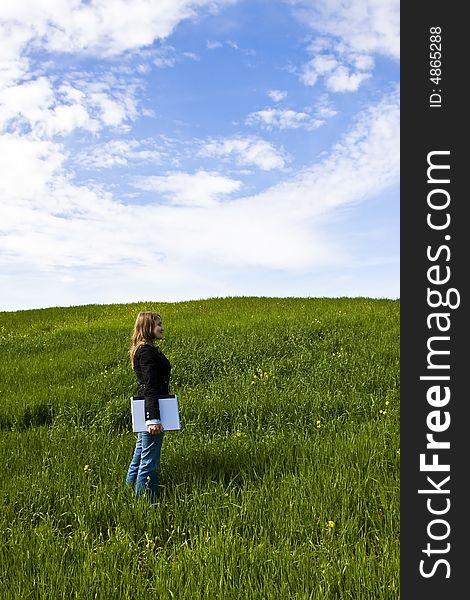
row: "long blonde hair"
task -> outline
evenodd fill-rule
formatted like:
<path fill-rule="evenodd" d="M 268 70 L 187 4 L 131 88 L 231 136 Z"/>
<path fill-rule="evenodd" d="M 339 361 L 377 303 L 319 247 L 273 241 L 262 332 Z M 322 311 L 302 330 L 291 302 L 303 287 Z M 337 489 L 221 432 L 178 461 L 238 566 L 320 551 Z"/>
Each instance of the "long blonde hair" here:
<path fill-rule="evenodd" d="M 129 350 L 131 365 L 133 368 L 134 360 L 134 356 L 137 349 L 142 345 L 146 343 L 153 344 L 156 338 L 155 333 L 155 324 L 161 320 L 161 316 L 157 313 L 150 311 L 142 311 L 137 314 L 131 340 L 131 345 Z"/>

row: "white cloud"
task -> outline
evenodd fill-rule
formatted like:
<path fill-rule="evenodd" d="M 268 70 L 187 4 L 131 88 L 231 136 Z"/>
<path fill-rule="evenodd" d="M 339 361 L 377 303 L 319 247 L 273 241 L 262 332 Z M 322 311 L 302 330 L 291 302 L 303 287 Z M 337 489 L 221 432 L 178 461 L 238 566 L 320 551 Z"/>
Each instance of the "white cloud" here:
<path fill-rule="evenodd" d="M 146 163 L 150 162 L 156 164 L 161 163 L 163 159 L 163 152 L 153 149 L 145 149 L 145 143 L 135 139 L 116 139 L 105 143 L 97 145 L 78 155 L 74 161 L 81 166 L 93 168 L 104 168 L 127 165 L 131 162 Z"/>
<path fill-rule="evenodd" d="M 161 297 L 162 290 L 188 295 L 188 290 L 215 289 L 211 277 L 227 268 L 264 268 L 292 272 L 342 261 L 344 254 L 341 240 L 321 232 L 321 223 L 335 218 L 336 208 L 360 201 L 398 181 L 398 104 L 397 93 L 364 113 L 351 130 L 321 162 L 255 196 L 242 196 L 241 182 L 211 171 L 184 172 L 182 168 L 164 175 L 134 179 L 135 188 L 154 193 L 141 195 L 137 204 L 97 185 L 76 185 L 68 168 L 70 157 L 62 137 L 80 129 L 96 134 L 109 127 L 125 132 L 140 114 L 138 81 L 128 78 L 134 67 L 123 59 L 118 66 L 111 62 L 109 72 L 86 73 L 75 70 L 50 76 L 44 62 L 39 70 L 34 62 L 34 51 L 69 53 L 107 58 L 133 52 L 141 58 L 153 40 L 164 40 L 183 18 L 193 18 L 205 10 L 215 10 L 232 0 L 103 0 L 86 4 L 77 0 L 28 0 L 0 5 L 0 175 L 1 220 L 0 259 L 4 273 L 14 268 L 64 294 L 64 285 L 82 284 L 69 296 L 75 304 L 78 297 L 111 302 L 135 299 L 135 289 L 143 289 L 151 297 Z M 316 22 L 326 39 L 321 54 L 330 55 L 338 62 L 329 72 L 325 62 L 312 63 L 312 77 L 333 77 L 330 89 L 354 87 L 356 74 L 368 74 L 373 67 L 372 55 L 387 44 L 387 35 L 354 38 L 346 32 L 337 37 L 325 18 L 327 3 L 319 1 L 320 18 Z M 269 143 L 252 137 L 209 140 L 203 150 L 213 157 L 225 157 L 266 170 L 284 167 L 286 156 Z M 162 160 L 160 151 L 132 140 L 94 145 L 77 159 L 82 165 L 98 167 Z M 247 123 L 271 129 L 315 128 L 335 113 L 325 98 L 322 104 L 300 111 L 269 108 L 248 115 Z M 135 65 L 136 73 L 147 73 L 147 66 Z M 56 304 L 64 304 L 66 295 L 58 295 Z M 89 288 L 97 295 L 87 296 Z M 15 285 L 23 285 L 16 276 Z"/>
<path fill-rule="evenodd" d="M 331 50 L 322 54 L 316 52 L 319 45 L 315 44 L 311 44 L 309 48 L 310 53 L 315 54 L 313 58 L 303 65 L 300 74 L 300 79 L 305 85 L 312 86 L 316 84 L 319 78 L 324 78 L 326 87 L 329 91 L 336 92 L 348 92 L 357 91 L 362 82 L 371 77 L 371 72 L 374 63 L 372 58 L 368 56 L 354 54 L 347 52 L 341 52 L 339 46 L 335 47 L 336 55 L 332 54 Z M 321 40 L 321 47 L 325 48 L 325 40 Z"/>
<path fill-rule="evenodd" d="M 317 35 L 306 49 L 313 57 L 300 70 L 299 76 L 303 83 L 310 86 L 315 85 L 320 78 L 324 77 L 327 89 L 334 92 L 350 92 L 358 90 L 362 82 L 369 78 L 374 67 L 374 55 L 382 55 L 398 60 L 400 44 L 399 31 L 399 0 L 350 0 L 346 2 L 339 0 L 285 0 L 294 7 L 303 24 L 309 26 Z"/>
<path fill-rule="evenodd" d="M 15 85 L 11 85 L 0 90 L 0 131 L 7 128 L 21 131 L 25 127 L 30 128 L 34 135 L 50 137 L 57 134 L 66 134 L 77 128 L 82 128 L 91 131 L 96 131 L 98 127 L 98 122 L 92 118 L 84 105 L 74 101 L 66 104 L 58 101 L 56 92 L 50 80 L 45 77 Z"/>
<path fill-rule="evenodd" d="M 258 125 L 268 130 L 276 128 L 282 129 L 292 129 L 303 128 L 308 130 L 312 130 L 321 126 L 325 120 L 318 119 L 306 112 L 302 112 L 286 109 L 267 108 L 249 114 L 246 119 L 246 124 L 251 126 Z"/>
<path fill-rule="evenodd" d="M 374 66 L 374 61 L 372 57 L 367 55 L 351 53 L 349 56 L 349 59 L 352 65 L 357 69 L 361 71 L 371 71 Z"/>
<path fill-rule="evenodd" d="M 118 125 L 124 121 L 126 117 L 126 112 L 124 108 L 120 103 L 109 97 L 109 95 L 101 92 L 91 93 L 91 99 L 99 108 L 103 122 L 106 126 L 114 126 Z"/>
<path fill-rule="evenodd" d="M 300 75 L 300 78 L 303 83 L 308 86 L 314 86 L 318 79 L 318 73 L 314 68 L 311 62 L 309 62 L 302 67 L 302 71 Z"/>
<path fill-rule="evenodd" d="M 148 57 L 152 57 L 152 63 L 158 68 L 171 68 L 180 63 L 185 59 L 196 61 L 200 61 L 200 56 L 193 52 L 183 52 L 179 55 L 176 48 L 170 45 L 163 45 L 158 48 L 143 52 L 142 54 Z"/>
<path fill-rule="evenodd" d="M 332 72 L 334 73 L 340 65 L 339 61 L 331 54 L 318 54 L 303 66 L 300 76 L 300 78 L 305 85 L 311 86 L 315 85 L 320 76 L 330 77 Z"/>
<path fill-rule="evenodd" d="M 200 156 L 219 157 L 234 157 L 239 165 L 254 166 L 266 171 L 284 168 L 286 161 L 285 153 L 276 149 L 273 145 L 266 141 L 255 137 L 234 137 L 220 140 L 214 140 L 204 143 L 200 151 Z"/>
<path fill-rule="evenodd" d="M 243 54 L 247 56 L 252 56 L 256 55 L 256 51 L 252 49 L 243 48 L 239 46 L 238 42 L 231 40 L 226 40 L 223 44 L 219 41 L 215 40 L 207 40 L 206 45 L 207 49 L 212 50 L 222 48 L 224 45 L 228 47 L 238 51 Z M 234 0 L 235 3 L 238 0 Z"/>
<path fill-rule="evenodd" d="M 193 52 L 185 52 L 184 51 L 183 56 L 197 62 L 198 61 L 200 61 L 200 56 Z"/>
<path fill-rule="evenodd" d="M 256 51 L 252 49 L 247 49 L 240 47 L 236 41 L 231 40 L 227 40 L 225 43 L 227 46 L 240 52 L 245 55 L 249 56 L 253 56 L 256 55 Z"/>
<path fill-rule="evenodd" d="M 73 85 L 66 81 L 59 85 L 55 85 L 54 77 L 43 76 L 32 80 L 9 85 L 0 90 L 0 131 L 30 132 L 37 138 L 50 138 L 57 135 L 66 136 L 76 129 L 81 129 L 94 133 L 105 127 L 119 127 L 125 131 L 128 127 L 127 122 L 136 118 L 139 113 L 136 100 L 137 87 L 131 80 L 123 90 L 123 82 L 110 75 L 100 82 L 85 79 L 86 74 L 81 74 L 81 78 L 76 78 Z"/>
<path fill-rule="evenodd" d="M 316 118 L 325 120 L 333 117 L 338 114 L 332 103 L 327 95 L 321 95 L 317 100 L 314 109 Z"/>
<path fill-rule="evenodd" d="M 51 137 L 58 134 L 69 134 L 74 130 L 80 128 L 93 132 L 97 130 L 97 121 L 90 116 L 85 107 L 78 104 L 72 105 L 58 105 L 52 109 L 50 119 L 45 123 L 45 134 Z"/>
<path fill-rule="evenodd" d="M 162 176 L 134 177 L 134 186 L 142 190 L 155 192 L 172 204 L 180 206 L 201 207 L 209 207 L 217 204 L 220 196 L 229 195 L 240 188 L 241 182 L 218 174 L 204 171 L 199 171 L 194 174 L 179 172 L 172 173 Z"/>
<path fill-rule="evenodd" d="M 33 53 L 42 50 L 46 52 L 71 53 L 108 58 L 139 50 L 159 39 L 164 40 L 182 20 L 196 17 L 202 11 L 213 11 L 235 0 L 163 0 L 156 2 L 149 0 L 104 0 L 87 3 L 76 0 L 25 0 L 16 3 L 0 2 L 0 129 L 16 132 L 31 129 L 36 136 L 47 137 L 66 135 L 79 128 L 93 132 L 103 127 L 118 127 L 128 131 L 128 122 L 138 115 L 136 98 L 137 86 L 127 78 L 123 80 L 109 72 L 90 75 L 71 72 L 63 77 L 64 82 L 58 86 L 54 77 L 47 77 L 42 72 L 47 64 L 43 61 L 40 74 L 34 73 Z M 163 51 L 162 56 L 155 59 L 173 65 L 177 59 Z M 186 58 L 197 60 L 195 53 L 186 53 Z"/>
<path fill-rule="evenodd" d="M 3 234 L 0 239 L 0 253 L 8 264 L 20 264 L 49 269 L 64 269 L 87 265 L 100 268 L 107 265 L 106 286 L 111 285 L 116 273 L 133 272 L 136 267 L 156 269 L 156 278 L 170 285 L 169 269 L 174 279 L 190 270 L 197 279 L 212 265 L 252 266 L 295 271 L 345 260 L 340 241 L 320 233 L 320 224 L 333 218 L 338 207 L 361 201 L 397 182 L 399 169 L 399 104 L 397 92 L 361 114 L 355 125 L 321 162 L 305 169 L 295 177 L 278 184 L 255 196 L 230 198 L 240 187 L 240 182 L 209 172 L 186 173 L 178 172 L 159 177 L 142 178 L 135 183 L 139 188 L 155 192 L 155 201 L 144 204 L 126 204 L 102 190 L 73 185 L 63 171 L 64 154 L 60 145 L 9 137 L 16 145 L 16 153 L 6 156 L 0 146 L 1 172 L 7 174 L 11 168 L 10 180 L 1 178 Z"/>
<path fill-rule="evenodd" d="M 293 218 L 311 218 L 332 212 L 336 207 L 353 202 L 358 202 L 398 181 L 399 167 L 399 95 L 396 91 L 359 115 L 354 125 L 334 147 L 324 160 L 304 170 L 292 181 L 279 184 L 258 198 L 258 202 L 269 202 L 275 206 L 290 202 Z"/>
<path fill-rule="evenodd" d="M 337 68 L 332 75 L 327 78 L 327 88 L 334 92 L 348 92 L 357 91 L 360 85 L 364 80 L 368 79 L 371 75 L 370 73 L 350 73 L 346 67 L 342 66 Z"/>
<path fill-rule="evenodd" d="M 103 57 L 117 56 L 126 51 L 133 51 L 152 44 L 155 40 L 167 38 L 182 20 L 196 17 L 201 10 L 215 11 L 222 6 L 231 4 L 233 0 L 155 0 L 102 0 L 98 2 L 83 3 L 79 0 L 25 0 L 21 2 L 0 4 L 0 24 L 5 42 L 1 44 L 0 49 L 8 45 L 7 34 L 13 24 L 17 31 L 15 35 L 16 49 L 33 40 L 35 45 L 40 43 L 47 51 L 68 52 L 72 53 L 83 52 Z M 18 23 L 22 24 L 18 31 L 16 27 Z"/>
<path fill-rule="evenodd" d="M 178 58 L 176 50 L 173 46 L 167 45 L 162 45 L 150 53 L 148 52 L 145 54 L 153 54 L 154 56 L 153 61 L 152 59 L 153 64 L 159 68 L 170 68 L 175 66 L 178 62 Z"/>
<path fill-rule="evenodd" d="M 330 73 L 338 66 L 338 62 L 333 56 L 329 55 L 321 55 L 315 57 L 310 64 L 314 69 L 316 73 L 320 75 L 324 75 Z"/>
<path fill-rule="evenodd" d="M 400 4 L 398 0 L 285 0 L 288 4 L 292 5 L 304 24 L 308 25 L 315 31 L 323 35 L 341 40 L 350 50 L 360 54 L 370 55 L 379 54 L 398 59 L 400 50 L 400 37 L 399 33 L 400 19 Z"/>
<path fill-rule="evenodd" d="M 3 128 L 6 123 L 17 116 L 22 117 L 33 124 L 41 119 L 43 112 L 49 108 L 53 101 L 53 91 L 49 81 L 44 77 L 35 81 L 27 82 L 23 84 L 0 89 L 0 124 Z"/>
<path fill-rule="evenodd" d="M 272 100 L 276 102 L 280 102 L 282 100 L 287 97 L 288 93 L 286 91 L 276 90 L 269 90 L 268 95 Z"/>
<path fill-rule="evenodd" d="M 26 57 L 22 56 L 22 50 L 30 39 L 30 31 L 18 20 L 14 25 L 10 23 L 2 22 L 1 11 L 7 8 L 7 3 L 0 3 L 0 89 L 5 86 L 23 77 L 28 70 L 29 62 Z"/>
<path fill-rule="evenodd" d="M 21 203 L 33 201 L 36 195 L 42 201 L 49 184 L 62 166 L 65 160 L 66 156 L 61 145 L 48 141 L 35 140 L 27 137 L 11 134 L 0 135 L 0 198 L 2 198 L 2 221 L 3 219 L 3 209 L 8 202 Z M 41 209 L 41 202 L 34 206 L 39 210 Z"/>

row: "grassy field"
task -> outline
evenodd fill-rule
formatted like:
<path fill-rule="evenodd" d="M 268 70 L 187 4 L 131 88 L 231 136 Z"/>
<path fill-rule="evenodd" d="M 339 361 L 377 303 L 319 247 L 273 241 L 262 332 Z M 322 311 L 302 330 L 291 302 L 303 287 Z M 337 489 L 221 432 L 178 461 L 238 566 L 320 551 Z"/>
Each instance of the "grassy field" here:
<path fill-rule="evenodd" d="M 393 600 L 399 596 L 399 300 L 350 299 L 252 298 L 244 297 L 173 303 L 88 306 L 0 313 L 1 366 L 0 449 L 1 508 L 0 593 L 1 599 L 140 599 L 149 593 L 153 598 L 184 600 L 356 599 Z M 162 496 L 154 508 L 125 488 L 124 480 L 135 442 L 130 423 L 129 397 L 138 390 L 127 353 L 136 313 L 144 308 L 161 313 L 166 334 L 161 346 L 173 365 L 171 391 L 179 396 L 182 430 L 165 434 L 160 473 Z"/>

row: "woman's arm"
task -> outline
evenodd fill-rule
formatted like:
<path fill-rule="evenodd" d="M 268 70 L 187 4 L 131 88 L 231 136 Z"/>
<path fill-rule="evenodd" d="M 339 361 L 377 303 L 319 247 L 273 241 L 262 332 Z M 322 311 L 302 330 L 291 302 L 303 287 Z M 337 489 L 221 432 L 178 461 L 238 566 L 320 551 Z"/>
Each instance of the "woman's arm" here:
<path fill-rule="evenodd" d="M 160 420 L 160 413 L 158 399 L 158 360 L 155 349 L 150 346 L 143 346 L 140 351 L 140 366 L 142 377 L 142 381 L 144 385 L 145 411 L 145 415 L 146 421 Z"/>

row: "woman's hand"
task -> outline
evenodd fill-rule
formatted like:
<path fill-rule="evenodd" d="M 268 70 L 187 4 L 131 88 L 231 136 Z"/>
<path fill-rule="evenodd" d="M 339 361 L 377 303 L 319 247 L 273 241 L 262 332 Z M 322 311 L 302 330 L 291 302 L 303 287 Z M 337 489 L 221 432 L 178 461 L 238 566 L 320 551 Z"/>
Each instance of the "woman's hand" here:
<path fill-rule="evenodd" d="M 152 435 L 157 435 L 162 432 L 163 432 L 164 429 L 162 424 L 154 424 L 148 426 L 148 432 Z"/>

